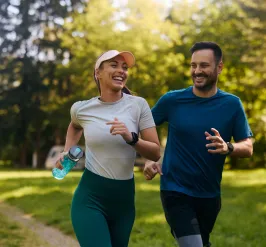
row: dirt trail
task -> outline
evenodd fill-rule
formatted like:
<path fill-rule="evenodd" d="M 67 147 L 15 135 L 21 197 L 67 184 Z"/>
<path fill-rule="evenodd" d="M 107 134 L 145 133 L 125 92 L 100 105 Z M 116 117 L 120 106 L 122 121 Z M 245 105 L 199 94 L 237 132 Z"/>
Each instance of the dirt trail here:
<path fill-rule="evenodd" d="M 33 232 L 39 236 L 40 238 L 48 243 L 48 247 L 79 247 L 79 246 L 78 242 L 74 239 L 68 236 L 67 236 L 57 229 L 53 227 L 47 226 L 39 222 L 27 215 L 17 208 L 0 201 L 0 213 L 7 216 L 9 220 L 17 222 L 22 225 L 26 227 Z"/>

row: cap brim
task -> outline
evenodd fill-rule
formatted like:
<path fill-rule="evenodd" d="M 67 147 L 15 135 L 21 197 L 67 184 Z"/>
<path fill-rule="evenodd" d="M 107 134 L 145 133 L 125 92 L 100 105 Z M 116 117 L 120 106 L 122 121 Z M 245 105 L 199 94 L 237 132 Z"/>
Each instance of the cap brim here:
<path fill-rule="evenodd" d="M 104 53 L 100 56 L 96 62 L 95 67 L 95 69 L 98 69 L 101 63 L 105 61 L 109 60 L 119 55 L 121 55 L 125 60 L 125 61 L 129 68 L 133 67 L 135 64 L 135 58 L 133 54 L 131 52 L 127 51 L 122 51 L 120 52 L 116 50 L 111 50 Z"/>
<path fill-rule="evenodd" d="M 135 64 L 135 58 L 133 54 L 131 52 L 127 51 L 122 51 L 121 53 L 120 51 L 118 55 L 124 56 L 123 57 L 129 68 L 133 67 Z"/>

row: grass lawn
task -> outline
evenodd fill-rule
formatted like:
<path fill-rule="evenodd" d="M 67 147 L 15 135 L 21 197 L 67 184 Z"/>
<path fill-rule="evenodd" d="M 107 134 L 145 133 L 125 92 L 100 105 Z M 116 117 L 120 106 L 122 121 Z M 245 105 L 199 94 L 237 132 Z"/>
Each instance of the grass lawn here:
<path fill-rule="evenodd" d="M 10 221 L 3 215 L 0 215 L 0 227 L 1 225 L 0 232 L 0 246 L 7 247 L 19 247 L 34 246 L 38 247 L 41 246 L 45 246 L 45 242 L 41 241 L 36 235 L 21 225 Z"/>
<path fill-rule="evenodd" d="M 266 236 L 265 232 L 266 224 L 266 170 L 260 168 L 259 170 L 243 171 L 225 171 L 223 176 L 222 191 L 222 211 L 220 213 L 211 237 L 211 241 L 214 247 L 266 247 Z M 65 179 L 58 181 L 51 177 L 51 171 L 0 171 L 0 199 L 18 207 L 39 220 L 45 223 L 59 228 L 68 235 L 74 235 L 70 220 L 70 205 L 73 193 L 78 183 L 81 173 L 77 171 L 69 173 Z M 170 247 L 175 246 L 175 242 L 171 235 L 167 224 L 166 224 L 159 197 L 159 177 L 150 182 L 146 181 L 140 172 L 136 172 L 136 219 L 130 241 L 129 247 Z M 1 231 L 4 232 L 16 230 L 0 221 Z M 16 245 L 2 245 L 0 240 L 0 246 L 18 246 Z M 37 244 L 29 245 L 38 247 Z"/>

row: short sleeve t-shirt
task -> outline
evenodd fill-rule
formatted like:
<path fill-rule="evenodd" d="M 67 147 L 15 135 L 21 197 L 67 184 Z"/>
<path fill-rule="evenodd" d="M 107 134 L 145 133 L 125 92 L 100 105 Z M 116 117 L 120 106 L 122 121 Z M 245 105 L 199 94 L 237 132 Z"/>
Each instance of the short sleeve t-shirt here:
<path fill-rule="evenodd" d="M 136 152 L 134 148 L 126 143 L 123 138 L 119 135 L 114 136 L 110 134 L 111 125 L 106 125 L 107 122 L 112 121 L 116 118 L 120 121 L 125 123 L 129 131 L 138 133 L 142 130 L 156 126 L 155 125 L 149 105 L 143 98 L 126 94 L 123 94 L 123 96 L 119 101 L 113 102 L 101 102 L 97 96 L 87 101 L 81 101 L 74 103 L 71 109 L 71 118 L 73 123 L 83 128 L 85 140 L 86 152 L 86 160 L 85 165 L 87 169 L 97 174 L 108 178 L 125 180 L 133 177 L 133 168 L 136 156 Z"/>
<path fill-rule="evenodd" d="M 233 136 L 236 142 L 252 136 L 252 133 L 247 120 L 241 101 L 237 96 L 218 90 L 216 94 L 209 98 L 201 98 L 193 94 L 192 87 L 186 89 L 171 91 L 162 96 L 152 109 L 152 113 L 157 126 L 164 122 L 168 122 L 168 135 L 162 167 L 163 176 L 161 176 L 161 190 L 168 190 L 177 191 L 195 197 L 215 197 L 220 195 L 220 185 L 222 177 L 223 166 L 226 156 L 219 154 L 212 154 L 207 151 L 206 144 L 210 142 L 206 140 L 205 131 L 213 134 L 211 128 L 217 129 L 225 142 L 229 142 Z"/>

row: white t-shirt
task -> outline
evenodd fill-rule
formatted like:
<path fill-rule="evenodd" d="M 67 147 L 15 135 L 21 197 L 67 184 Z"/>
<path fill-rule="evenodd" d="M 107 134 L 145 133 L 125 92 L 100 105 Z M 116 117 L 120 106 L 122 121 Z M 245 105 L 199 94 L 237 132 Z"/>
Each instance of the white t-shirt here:
<path fill-rule="evenodd" d="M 116 117 L 119 121 L 124 122 L 130 132 L 138 132 L 144 129 L 150 128 L 155 126 L 149 105 L 143 98 L 126 94 L 123 94 L 123 96 L 119 101 L 113 102 L 101 102 L 97 96 L 89 100 L 76 102 L 71 108 L 71 118 L 73 123 L 82 127 L 84 131 L 86 150 L 86 158 L 85 167 L 92 172 L 101 176 L 113 179 L 125 180 L 133 177 L 133 168 L 136 156 L 136 150 L 125 142 L 121 135 L 111 135 L 110 131 L 111 125 L 106 125 L 107 122 L 112 121 Z"/>

